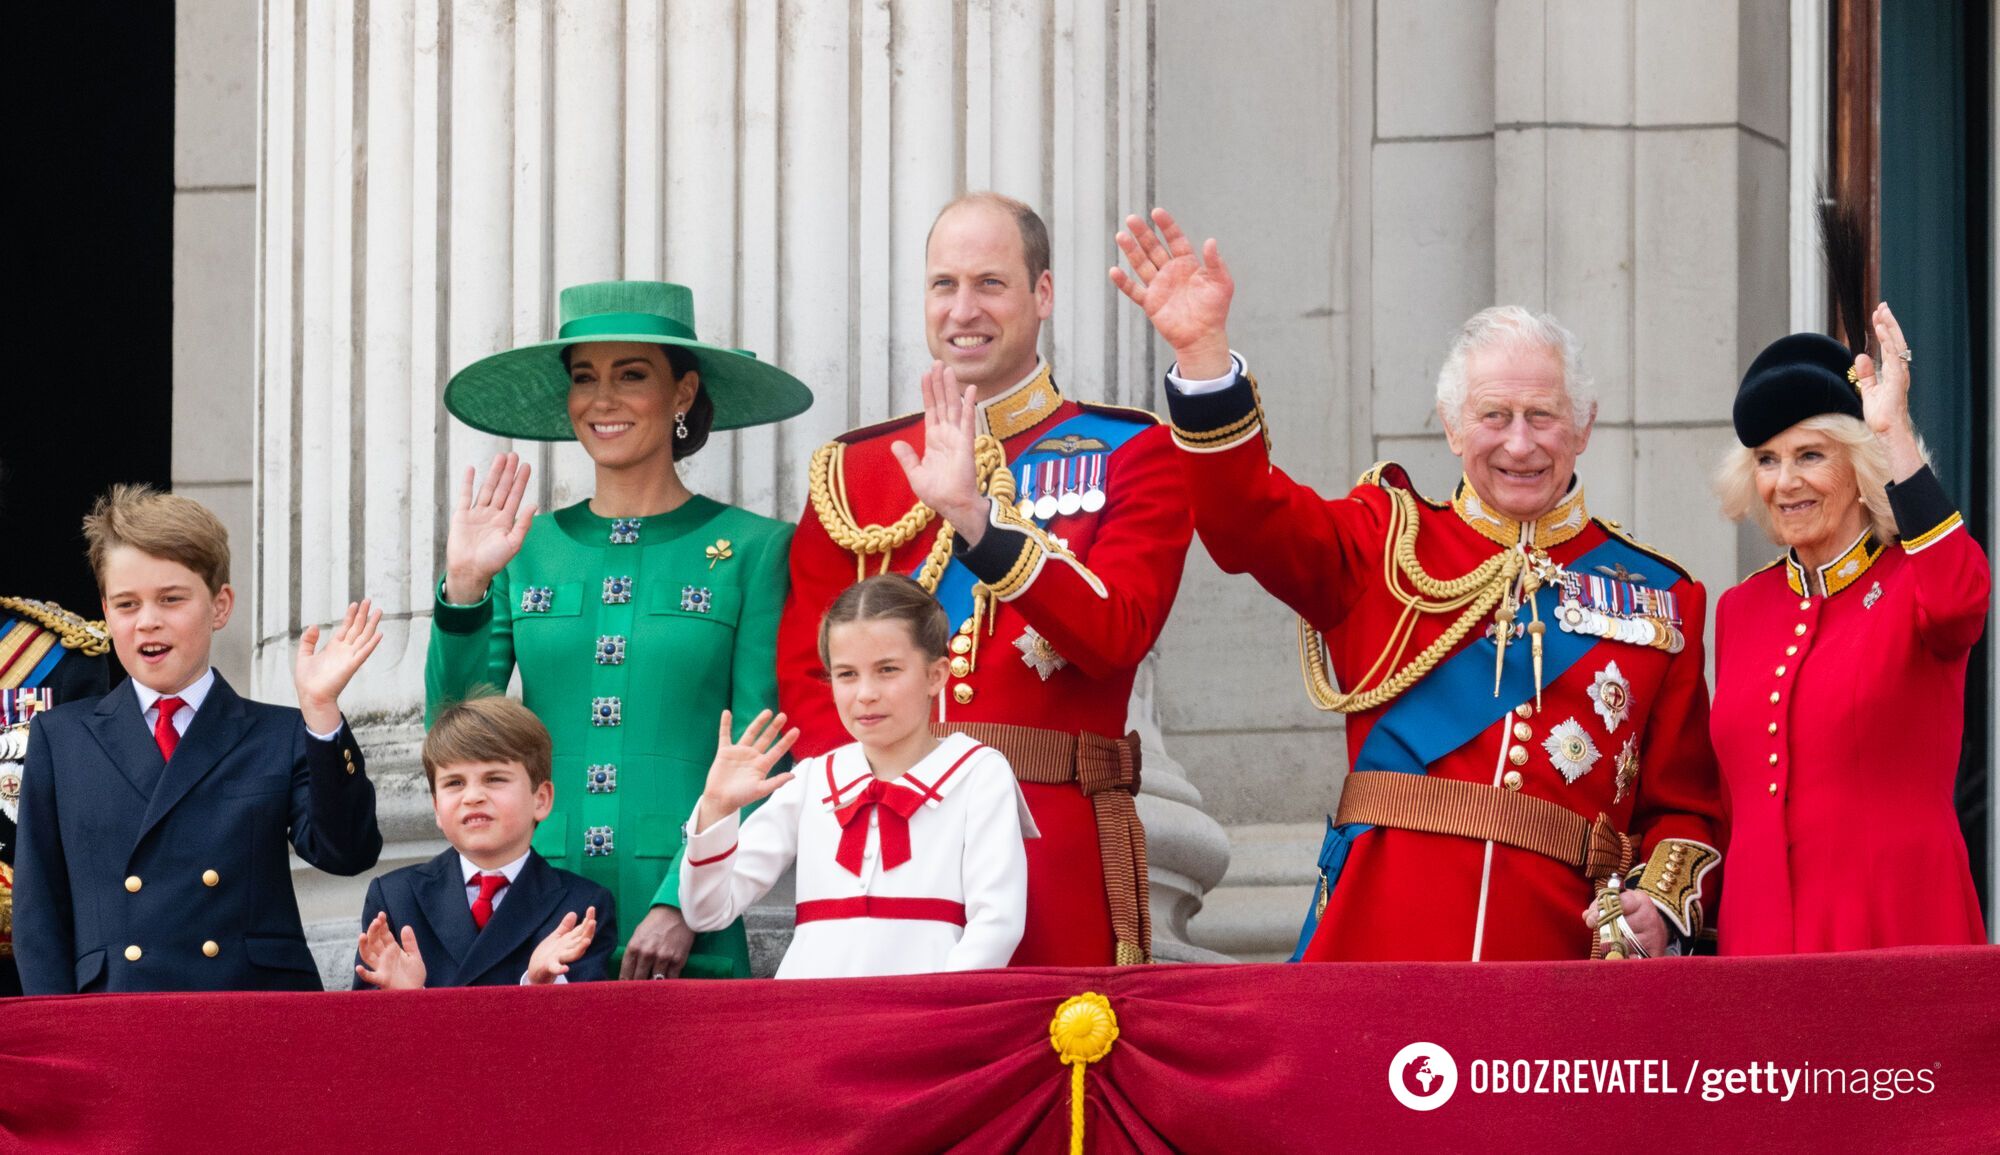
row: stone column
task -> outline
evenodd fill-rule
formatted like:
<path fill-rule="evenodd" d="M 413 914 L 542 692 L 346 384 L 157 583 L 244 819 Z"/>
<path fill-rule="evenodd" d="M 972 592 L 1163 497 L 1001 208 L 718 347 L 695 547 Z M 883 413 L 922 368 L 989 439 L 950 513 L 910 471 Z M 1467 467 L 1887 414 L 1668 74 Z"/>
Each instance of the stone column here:
<path fill-rule="evenodd" d="M 590 465 L 576 445 L 508 444 L 449 420 L 439 401 L 449 372 L 484 354 L 551 335 L 559 287 L 594 279 L 663 278 L 692 286 L 703 339 L 748 348 L 802 377 L 818 397 L 812 411 L 784 425 L 717 435 L 687 469 L 695 489 L 783 519 L 799 514 L 810 450 L 843 429 L 913 409 L 925 353 L 920 305 L 922 245 L 935 208 L 966 187 L 994 187 L 1039 205 L 1054 230 L 1057 309 L 1044 343 L 1067 389 L 1084 398 L 1150 406 L 1159 370 L 1143 319 L 1119 305 L 1103 274 L 1118 213 L 1148 203 L 1152 184 L 1150 4 L 1099 0 L 875 0 L 855 6 L 800 0 L 375 0 L 362 7 L 321 0 L 264 0 L 258 223 L 256 549 L 241 568 L 255 587 L 254 692 L 289 699 L 291 651 L 300 630 L 366 594 L 385 609 L 386 641 L 345 699 L 379 781 L 389 867 L 431 853 L 437 844 L 414 746 L 420 735 L 423 661 L 450 502 L 464 470 L 512 447 L 534 460 L 541 508 L 570 504 L 590 489 Z M 1163 945 L 1219 871 L 1227 840 L 1151 749 L 1154 872 L 1173 901 L 1158 923 Z M 355 885 L 301 871 L 306 916 L 344 930 L 360 903 Z M 1134 724 L 1158 734 L 1146 696 Z"/>
<path fill-rule="evenodd" d="M 1601 396 L 1598 423 L 1585 464 L 1594 509 L 1668 550 L 1717 595 L 1776 552 L 1756 534 L 1743 536 L 1719 515 L 1706 478 L 1731 443 L 1730 412 L 1740 373 L 1760 348 L 1788 330 L 1789 10 L 1784 4 L 1713 0 L 1692 6 L 1644 1 L 1582 5 L 1538 0 L 1500 0 L 1494 25 L 1494 196 L 1496 297 L 1553 311 L 1580 335 Z"/>

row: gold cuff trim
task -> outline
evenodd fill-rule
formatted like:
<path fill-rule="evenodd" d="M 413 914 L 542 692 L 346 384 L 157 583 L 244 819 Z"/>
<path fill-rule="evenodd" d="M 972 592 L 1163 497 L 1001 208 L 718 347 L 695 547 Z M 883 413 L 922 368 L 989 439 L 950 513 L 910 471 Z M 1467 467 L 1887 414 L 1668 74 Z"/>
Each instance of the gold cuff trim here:
<path fill-rule="evenodd" d="M 1946 536 L 1963 524 L 1961 514 L 1955 511 L 1947 519 L 1931 529 L 1912 538 L 1904 538 L 1901 543 L 1906 553 L 1916 553 Z"/>
<path fill-rule="evenodd" d="M 1658 843 L 1636 885 L 1638 890 L 1652 899 L 1682 937 L 1696 937 L 1702 928 L 1701 884 L 1707 872 L 1719 864 L 1722 855 L 1713 847 L 1696 840 L 1669 838 Z"/>

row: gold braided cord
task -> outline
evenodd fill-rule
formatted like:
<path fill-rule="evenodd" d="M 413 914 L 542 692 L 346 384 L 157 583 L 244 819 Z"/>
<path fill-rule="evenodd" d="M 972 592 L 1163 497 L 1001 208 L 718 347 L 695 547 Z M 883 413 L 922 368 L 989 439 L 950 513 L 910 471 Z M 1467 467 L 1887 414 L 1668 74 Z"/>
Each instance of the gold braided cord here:
<path fill-rule="evenodd" d="M 104 621 L 87 619 L 50 601 L 20 597 L 0 597 L 0 611 L 6 611 L 31 621 L 55 633 L 64 648 L 78 650 L 89 656 L 102 656 L 111 650 L 111 639 Z"/>
<path fill-rule="evenodd" d="M 866 576 L 867 558 L 880 554 L 881 560 L 877 572 L 885 572 L 895 551 L 915 538 L 935 520 L 938 531 L 915 580 L 928 592 L 934 593 L 951 556 L 953 531 L 949 522 L 920 501 L 889 525 L 859 525 L 851 511 L 844 474 L 844 443 L 835 440 L 820 447 L 812 458 L 809 471 L 810 500 L 821 525 L 836 544 L 856 555 L 857 581 Z M 974 444 L 975 472 L 980 492 L 1010 506 L 1016 493 L 1012 471 L 1007 466 L 1004 449 L 997 438 L 981 434 Z"/>
<path fill-rule="evenodd" d="M 1356 684 L 1370 688 L 1342 693 L 1332 678 L 1324 639 L 1302 616 L 1298 624 L 1302 673 L 1311 702 L 1320 710 L 1344 713 L 1360 713 L 1391 701 L 1428 674 L 1481 621 L 1498 606 L 1517 581 L 1524 563 L 1521 554 L 1512 550 L 1493 556 L 1462 577 L 1441 580 L 1425 571 L 1415 553 L 1419 525 L 1415 498 L 1401 490 L 1390 488 L 1391 508 L 1384 553 L 1384 579 L 1387 587 L 1404 608 L 1381 654 Z M 1368 684 L 1401 661 L 1414 634 L 1419 615 L 1448 613 L 1462 611 L 1452 625 L 1414 658 L 1377 684 Z M 1401 582 L 1406 581 L 1415 592 L 1406 592 Z"/>

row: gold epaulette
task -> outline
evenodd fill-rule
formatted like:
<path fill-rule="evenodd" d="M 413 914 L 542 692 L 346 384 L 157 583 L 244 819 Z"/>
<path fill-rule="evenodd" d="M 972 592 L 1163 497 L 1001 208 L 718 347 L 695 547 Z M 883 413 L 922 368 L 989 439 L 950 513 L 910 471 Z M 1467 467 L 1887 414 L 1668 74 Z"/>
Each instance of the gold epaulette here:
<path fill-rule="evenodd" d="M 0 597 L 0 611 L 9 612 L 47 628 L 58 635 L 61 645 L 68 649 L 77 650 L 89 656 L 102 656 L 110 651 L 111 641 L 105 621 L 87 619 L 52 602 L 18 597 Z"/>
<path fill-rule="evenodd" d="M 1618 521 L 1597 517 L 1591 519 L 1612 536 L 1635 549 L 1664 563 L 1689 581 L 1698 581 L 1689 569 L 1665 552 L 1654 546 L 1640 541 L 1627 532 Z"/>

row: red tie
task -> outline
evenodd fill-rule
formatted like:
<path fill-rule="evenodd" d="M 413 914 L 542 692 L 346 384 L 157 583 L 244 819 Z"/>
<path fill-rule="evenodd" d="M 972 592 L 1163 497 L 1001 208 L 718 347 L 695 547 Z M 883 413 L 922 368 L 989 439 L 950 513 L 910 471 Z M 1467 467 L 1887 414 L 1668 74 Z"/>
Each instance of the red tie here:
<path fill-rule="evenodd" d="M 154 728 L 154 736 L 164 761 L 170 761 L 180 740 L 180 735 L 173 725 L 173 717 L 185 703 L 179 697 L 163 697 L 157 701 L 158 713 Z"/>
<path fill-rule="evenodd" d="M 482 873 L 474 877 L 479 886 L 479 893 L 471 905 L 471 913 L 476 926 L 482 930 L 488 923 L 493 913 L 493 899 L 500 890 L 508 885 L 508 878 L 503 874 Z"/>
<path fill-rule="evenodd" d="M 843 831 L 836 853 L 836 863 L 859 878 L 869 826 L 867 813 L 876 810 L 884 870 L 892 869 L 909 861 L 912 855 L 907 819 L 925 802 L 923 796 L 915 791 L 898 787 L 876 778 L 849 803 L 835 812 Z"/>

